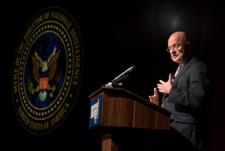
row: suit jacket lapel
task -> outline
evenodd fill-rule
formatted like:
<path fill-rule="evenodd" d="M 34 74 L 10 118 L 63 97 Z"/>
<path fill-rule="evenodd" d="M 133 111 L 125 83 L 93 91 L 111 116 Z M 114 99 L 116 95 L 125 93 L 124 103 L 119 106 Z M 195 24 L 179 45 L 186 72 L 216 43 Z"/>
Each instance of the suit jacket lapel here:
<path fill-rule="evenodd" d="M 189 68 L 192 63 L 194 59 L 195 58 L 191 58 L 191 60 L 190 60 L 186 63 L 184 65 L 182 69 L 181 70 L 174 79 L 173 85 L 175 85 L 180 77 L 181 77 L 181 75 L 185 73 L 188 68 Z"/>

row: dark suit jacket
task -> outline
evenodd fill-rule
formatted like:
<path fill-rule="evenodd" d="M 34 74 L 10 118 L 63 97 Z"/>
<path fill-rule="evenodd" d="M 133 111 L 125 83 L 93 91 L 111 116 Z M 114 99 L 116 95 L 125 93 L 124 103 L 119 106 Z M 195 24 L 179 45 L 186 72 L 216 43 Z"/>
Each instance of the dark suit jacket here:
<path fill-rule="evenodd" d="M 206 99 L 208 89 L 209 81 L 206 66 L 205 64 L 195 57 L 192 57 L 186 62 L 181 70 L 175 78 L 173 82 L 173 86 L 169 94 L 162 99 L 163 107 L 167 110 L 171 112 L 171 127 L 172 127 L 179 132 L 191 142 L 194 146 L 201 148 L 202 138 L 200 133 L 198 130 L 200 129 L 199 126 L 203 109 Z"/>

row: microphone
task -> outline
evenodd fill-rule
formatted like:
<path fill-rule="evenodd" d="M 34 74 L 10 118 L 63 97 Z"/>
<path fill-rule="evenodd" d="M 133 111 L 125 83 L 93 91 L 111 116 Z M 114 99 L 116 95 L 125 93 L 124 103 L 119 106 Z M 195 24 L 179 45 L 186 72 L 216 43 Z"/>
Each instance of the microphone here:
<path fill-rule="evenodd" d="M 130 67 L 116 77 L 110 82 L 107 82 L 109 83 L 104 86 L 108 87 L 112 87 L 116 85 L 117 86 L 121 86 L 124 84 L 121 82 L 120 81 L 128 77 L 130 72 L 131 72 L 136 69 L 135 65 L 134 65 Z"/>
<path fill-rule="evenodd" d="M 128 75 L 128 73 L 132 72 L 136 67 L 134 65 L 130 67 L 119 75 L 111 81 L 114 82 L 116 82 L 121 80 L 127 77 Z"/>

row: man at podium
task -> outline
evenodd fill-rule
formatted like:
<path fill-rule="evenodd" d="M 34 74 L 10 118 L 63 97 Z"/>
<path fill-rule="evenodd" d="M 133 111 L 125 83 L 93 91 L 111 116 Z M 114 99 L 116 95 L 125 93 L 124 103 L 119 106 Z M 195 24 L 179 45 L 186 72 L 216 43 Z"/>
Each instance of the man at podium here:
<path fill-rule="evenodd" d="M 190 49 L 191 43 L 188 41 L 186 33 L 181 31 L 178 31 L 171 34 L 168 40 L 168 48 L 167 50 L 170 55 L 172 61 L 178 64 L 177 70 L 173 75 L 169 74 L 167 81 L 160 80 L 156 87 L 154 89 L 154 94 L 149 97 L 150 102 L 159 105 L 170 112 L 171 112 L 170 121 L 170 126 L 185 137 L 195 148 L 199 149 L 203 149 L 203 141 L 204 143 L 203 130 L 206 125 L 202 125 L 202 118 L 204 106 L 206 102 L 206 97 L 208 89 L 209 83 L 209 79 L 207 73 L 206 65 L 195 56 L 194 55 L 194 50 Z M 157 91 L 163 93 L 163 97 L 160 101 L 159 96 Z"/>

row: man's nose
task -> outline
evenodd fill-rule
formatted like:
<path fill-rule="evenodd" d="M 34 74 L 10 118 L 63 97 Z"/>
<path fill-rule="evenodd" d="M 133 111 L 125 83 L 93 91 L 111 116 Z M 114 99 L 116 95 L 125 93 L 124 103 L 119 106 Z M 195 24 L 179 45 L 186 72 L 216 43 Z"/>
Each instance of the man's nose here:
<path fill-rule="evenodd" d="M 175 49 L 171 49 L 170 52 L 170 53 L 175 54 L 176 52 L 176 50 Z"/>

